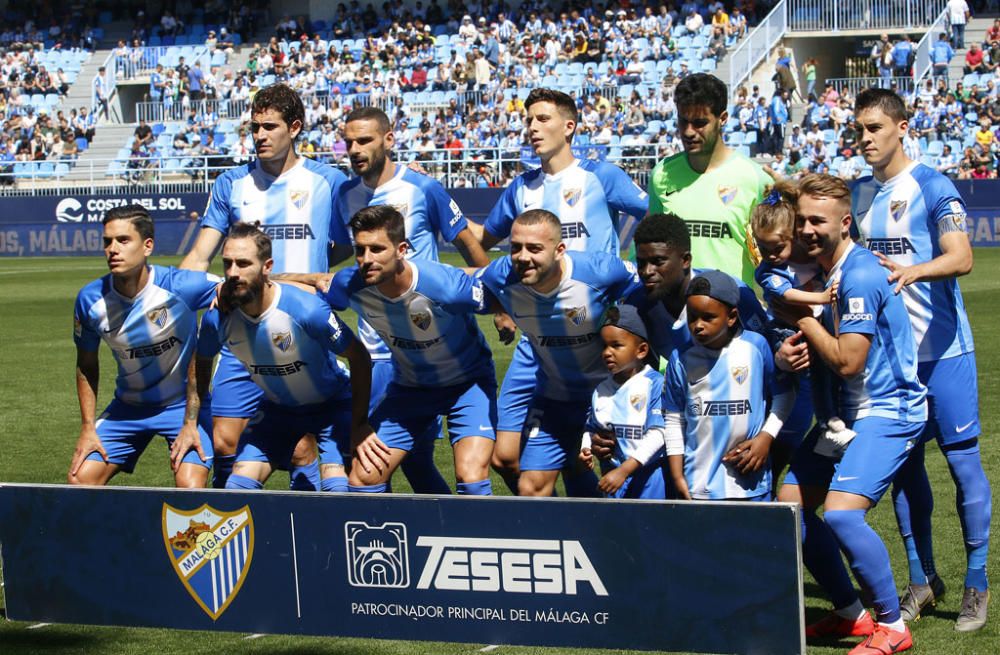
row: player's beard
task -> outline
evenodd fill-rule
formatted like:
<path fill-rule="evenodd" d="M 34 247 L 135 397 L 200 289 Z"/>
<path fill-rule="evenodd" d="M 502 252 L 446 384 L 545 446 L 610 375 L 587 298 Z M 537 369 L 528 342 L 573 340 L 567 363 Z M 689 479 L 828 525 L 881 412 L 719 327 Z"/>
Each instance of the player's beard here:
<path fill-rule="evenodd" d="M 264 281 L 259 278 L 251 281 L 240 281 L 229 279 L 224 283 L 219 295 L 220 304 L 224 310 L 228 311 L 239 307 L 243 307 L 254 302 L 262 296 Z"/>

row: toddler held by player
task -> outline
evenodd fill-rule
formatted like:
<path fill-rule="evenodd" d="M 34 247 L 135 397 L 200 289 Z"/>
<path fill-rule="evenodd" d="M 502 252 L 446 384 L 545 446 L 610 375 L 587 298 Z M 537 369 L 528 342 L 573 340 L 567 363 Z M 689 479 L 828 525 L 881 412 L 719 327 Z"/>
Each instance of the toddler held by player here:
<path fill-rule="evenodd" d="M 646 329 L 636 309 L 629 305 L 609 308 L 606 321 L 600 333 L 605 345 L 602 355 L 610 375 L 595 388 L 579 456 L 580 461 L 593 470 L 595 463 L 590 448 L 592 432 L 613 433 L 616 444 L 611 460 L 600 464 L 603 474 L 597 486 L 609 498 L 666 498 L 666 486 L 663 471 L 664 437 L 661 407 L 663 376 L 645 362 L 650 353 Z"/>

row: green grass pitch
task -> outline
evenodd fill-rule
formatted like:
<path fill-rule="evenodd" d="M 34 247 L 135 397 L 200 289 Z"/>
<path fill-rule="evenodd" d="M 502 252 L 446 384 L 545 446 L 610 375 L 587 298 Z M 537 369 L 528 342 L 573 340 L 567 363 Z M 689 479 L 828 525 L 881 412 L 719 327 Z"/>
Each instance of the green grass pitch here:
<path fill-rule="evenodd" d="M 0 366 L 4 378 L 0 393 L 0 481 L 14 482 L 63 483 L 78 432 L 79 418 L 74 383 L 74 349 L 71 336 L 73 299 L 81 285 L 107 272 L 101 258 L 0 259 L 0 288 L 3 300 L 0 322 Z M 487 644 L 468 644 L 271 636 L 248 639 L 242 634 L 54 625 L 33 629 L 26 623 L 0 621 L 0 652 L 5 655 L 60 654 L 148 653 L 188 655 L 225 652 L 281 654 L 475 654 Z M 955 492 L 944 461 L 936 446 L 928 447 L 928 469 L 936 493 L 935 544 L 939 570 L 949 589 L 939 606 L 912 626 L 917 654 L 1000 654 L 1000 638 L 996 607 L 991 613 L 991 622 L 979 633 L 959 634 L 952 629 L 961 598 L 965 556 L 954 505 Z M 978 348 L 979 394 L 983 429 L 983 461 L 994 488 L 1000 488 L 1000 460 L 995 442 L 1000 422 L 1000 336 L 1000 249 L 978 249 L 974 273 L 961 281 Z M 172 485 L 165 448 L 155 441 L 132 476 L 121 475 L 112 483 L 145 486 Z M 874 524 L 887 541 L 899 585 L 906 580 L 905 558 L 889 502 L 882 502 L 872 513 Z M 828 607 L 817 585 L 806 575 L 806 620 L 817 619 Z M 499 345 L 489 316 L 480 320 L 494 352 L 499 374 L 506 370 L 513 348 Z M 114 368 L 108 349 L 102 347 L 102 376 L 98 410 L 111 398 Z M 506 654 L 584 653 L 580 650 L 502 646 L 495 652 Z M 848 640 L 810 647 L 809 654 L 845 653 L 853 644 Z M 453 481 L 450 449 L 440 444 L 435 455 L 441 470 Z M 274 475 L 267 488 L 286 489 L 287 475 Z M 507 494 L 506 488 L 496 475 L 492 481 L 496 494 Z M 397 474 L 395 484 L 398 491 L 410 491 L 403 477 Z M 990 563 L 991 578 L 1000 580 L 995 554 Z M 177 258 L 153 257 L 157 264 L 178 264 Z M 353 315 L 344 318 L 353 325 Z"/>

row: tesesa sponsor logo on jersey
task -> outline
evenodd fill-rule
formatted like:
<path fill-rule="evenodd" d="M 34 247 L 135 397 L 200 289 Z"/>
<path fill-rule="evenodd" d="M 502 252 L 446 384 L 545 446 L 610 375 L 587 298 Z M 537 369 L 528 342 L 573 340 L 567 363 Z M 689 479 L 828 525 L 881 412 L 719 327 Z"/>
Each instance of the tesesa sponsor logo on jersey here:
<path fill-rule="evenodd" d="M 170 563 L 188 592 L 196 602 L 213 620 L 217 620 L 237 596 L 248 574 L 254 550 L 254 526 L 252 516 L 248 506 L 232 512 L 224 512 L 213 508 L 206 504 L 189 511 L 174 508 L 164 502 L 161 515 L 162 533 Z"/>
<path fill-rule="evenodd" d="M 748 414 L 753 410 L 749 400 L 716 400 L 704 401 L 699 397 L 694 397 L 688 405 L 688 414 L 695 416 L 734 416 Z"/>
<path fill-rule="evenodd" d="M 607 590 L 581 543 L 577 540 L 470 538 L 420 535 L 414 545 L 429 550 L 416 584 L 416 589 L 427 590 L 558 594 L 575 595 L 588 589 L 597 596 L 608 596 Z M 358 521 L 344 523 L 349 584 L 357 587 L 405 588 L 410 586 L 409 543 L 405 524 L 390 522 L 374 526 Z"/>
<path fill-rule="evenodd" d="M 900 237 L 896 238 L 870 238 L 867 242 L 867 248 L 873 252 L 879 252 L 887 256 L 898 255 L 915 254 L 916 250 L 911 241 L 905 237 Z"/>

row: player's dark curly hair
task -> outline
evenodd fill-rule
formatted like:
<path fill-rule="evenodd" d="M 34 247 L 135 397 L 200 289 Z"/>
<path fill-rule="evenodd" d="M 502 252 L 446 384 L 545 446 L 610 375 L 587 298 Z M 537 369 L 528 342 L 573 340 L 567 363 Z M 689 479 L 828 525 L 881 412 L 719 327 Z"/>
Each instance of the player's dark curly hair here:
<path fill-rule="evenodd" d="M 357 212 L 351 219 L 349 224 L 354 234 L 383 229 L 385 230 L 393 246 L 397 246 L 405 240 L 405 223 L 402 214 L 391 205 L 378 205 L 365 207 Z"/>
<path fill-rule="evenodd" d="M 651 243 L 662 243 L 682 253 L 690 252 L 691 246 L 690 235 L 686 224 L 682 218 L 670 213 L 662 213 L 649 215 L 641 221 L 637 227 L 634 236 L 635 246 Z"/>
<path fill-rule="evenodd" d="M 252 223 L 242 222 L 238 222 L 231 226 L 227 236 L 227 240 L 242 239 L 252 239 L 256 247 L 258 257 L 262 263 L 272 258 L 272 247 L 271 238 L 259 228 L 259 222 Z"/>
<path fill-rule="evenodd" d="M 122 206 L 113 208 L 107 211 L 102 221 L 102 225 L 107 225 L 110 221 L 121 220 L 128 221 L 136 229 L 142 240 L 150 239 L 154 238 L 154 223 L 147 209 L 141 205 L 135 204 L 130 205 Z"/>
<path fill-rule="evenodd" d="M 305 109 L 302 101 L 297 92 L 287 85 L 282 83 L 276 83 L 262 89 L 254 96 L 251 107 L 251 116 L 272 109 L 278 112 L 286 124 L 290 127 L 295 121 L 299 121 L 300 125 L 304 125 L 305 119 Z"/>
<path fill-rule="evenodd" d="M 873 108 L 880 110 L 897 123 L 908 120 L 908 116 L 905 104 L 898 94 L 890 89 L 876 88 L 868 88 L 858 94 L 855 101 L 855 116 L 859 115 L 862 111 Z"/>
<path fill-rule="evenodd" d="M 359 120 L 373 120 L 377 122 L 379 132 L 382 134 L 389 132 L 391 128 L 389 119 L 386 113 L 382 110 L 376 107 L 366 106 L 362 106 L 351 111 L 345 118 L 345 124 Z"/>
<path fill-rule="evenodd" d="M 713 75 L 705 73 L 696 73 L 684 78 L 677 84 L 674 95 L 675 103 L 678 108 L 685 108 L 699 106 L 708 107 L 714 116 L 718 117 L 725 111 L 728 105 L 728 92 L 725 83 Z"/>
<path fill-rule="evenodd" d="M 557 90 L 546 88 L 536 88 L 530 92 L 524 104 L 526 112 L 533 104 L 540 102 L 549 102 L 554 104 L 564 118 L 572 120 L 575 124 L 579 124 L 579 116 L 576 104 L 572 97 L 565 93 Z"/>

